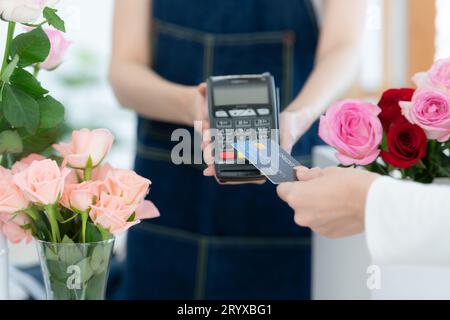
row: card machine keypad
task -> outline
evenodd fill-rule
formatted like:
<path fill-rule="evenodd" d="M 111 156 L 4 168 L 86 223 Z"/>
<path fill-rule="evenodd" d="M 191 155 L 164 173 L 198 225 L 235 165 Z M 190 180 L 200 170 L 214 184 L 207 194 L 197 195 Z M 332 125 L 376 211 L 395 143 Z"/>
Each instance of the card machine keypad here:
<path fill-rule="evenodd" d="M 250 139 L 255 140 L 266 140 L 270 138 L 271 130 L 271 119 L 258 117 L 256 116 L 269 116 L 271 112 L 269 108 L 260 108 L 256 110 L 252 109 L 247 109 L 244 111 L 238 111 L 232 110 L 228 112 L 224 110 L 216 111 L 216 117 L 221 119 L 216 120 L 216 127 L 218 130 L 218 140 L 219 154 L 218 158 L 221 163 L 234 163 L 234 160 L 244 160 L 243 156 L 236 152 L 232 146 L 232 144 L 240 140 L 246 140 Z M 245 159 L 244 163 L 249 164 Z"/>
<path fill-rule="evenodd" d="M 211 129 L 217 129 L 213 135 L 215 155 L 215 165 L 217 178 L 221 181 L 250 181 L 264 178 L 259 171 L 245 159 L 243 155 L 236 151 L 232 146 L 235 142 L 249 139 L 254 140 L 263 140 L 272 139 L 278 142 L 278 136 L 277 132 L 278 126 L 279 102 L 278 92 L 275 87 L 274 79 L 269 73 L 259 75 L 212 77 L 208 79 L 207 85 L 208 91 L 208 104 Z"/>

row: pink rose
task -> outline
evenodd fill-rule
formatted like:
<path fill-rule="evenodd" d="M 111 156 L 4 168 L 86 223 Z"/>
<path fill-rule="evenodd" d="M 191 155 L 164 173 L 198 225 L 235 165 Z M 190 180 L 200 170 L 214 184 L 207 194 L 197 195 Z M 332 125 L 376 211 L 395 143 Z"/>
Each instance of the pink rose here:
<path fill-rule="evenodd" d="M 47 159 L 41 155 L 37 154 L 30 154 L 30 155 L 24 158 L 17 162 L 13 165 L 12 170 L 13 174 L 16 174 L 24 170 L 30 166 L 33 161 L 39 161 Z"/>
<path fill-rule="evenodd" d="M 77 131 L 73 131 L 72 136 L 72 141 L 69 143 L 63 143 L 52 145 L 64 158 L 64 165 L 66 164 L 75 169 L 84 169 L 88 165 L 88 161 L 90 158 L 92 167 L 96 167 L 100 164 L 110 151 L 114 139 L 110 131 L 106 129 L 97 129 L 95 130 L 84 129 Z"/>
<path fill-rule="evenodd" d="M 428 76 L 431 83 L 435 86 L 441 87 L 447 89 L 445 90 L 450 90 L 450 58 L 439 60 L 438 61 L 434 63 L 434 64 L 428 72 Z"/>
<path fill-rule="evenodd" d="M 128 221 L 138 207 L 138 205 L 128 205 L 122 197 L 107 194 L 103 192 L 100 198 L 96 205 L 91 206 L 90 217 L 95 224 L 100 226 L 113 234 L 118 234 L 139 223 L 140 221 L 135 219 L 134 221 Z"/>
<path fill-rule="evenodd" d="M 13 181 L 31 202 L 37 203 L 43 205 L 49 205 L 54 204 L 59 201 L 64 189 L 65 180 L 70 171 L 69 169 L 65 168 L 61 170 L 55 161 L 48 159 L 40 161 L 34 161 L 28 168 L 14 176 Z"/>
<path fill-rule="evenodd" d="M 61 204 L 65 207 L 69 209 L 75 209 L 79 211 L 86 211 L 99 199 L 102 188 L 103 183 L 100 181 L 90 181 L 77 184 L 66 185 L 61 199 Z"/>
<path fill-rule="evenodd" d="M 45 61 L 39 64 L 39 68 L 49 70 L 53 70 L 57 68 L 62 62 L 67 50 L 72 43 L 66 39 L 63 32 L 55 29 L 44 29 L 50 41 L 51 47 L 50 52 L 48 56 Z"/>
<path fill-rule="evenodd" d="M 319 135 L 325 142 L 337 150 L 336 158 L 343 164 L 347 166 L 352 164 L 363 165 L 367 165 L 373 162 L 377 158 L 380 153 L 380 146 L 383 134 L 381 122 L 377 116 L 382 111 L 379 107 L 373 104 L 352 100 L 344 100 L 336 103 L 329 108 L 325 116 L 322 116 L 320 120 Z"/>
<path fill-rule="evenodd" d="M 437 140 L 440 142 L 447 142 L 450 138 L 450 95 L 443 91 L 436 89 L 423 89 L 416 91 L 411 102 L 401 102 L 400 105 L 403 113 L 410 123 L 418 125 L 426 132 L 428 139 Z"/>
<path fill-rule="evenodd" d="M 0 229 L 4 234 L 9 241 L 14 244 L 17 244 L 25 240 L 26 243 L 30 243 L 32 239 L 32 235 L 31 230 L 25 230 L 22 226 L 17 223 L 13 221 L 8 222 L 4 222 L 0 221 Z"/>
<path fill-rule="evenodd" d="M 110 171 L 105 181 L 105 186 L 107 190 L 111 195 L 123 197 L 127 205 L 128 204 L 138 204 L 143 201 L 145 197 L 148 193 L 151 182 L 147 179 L 140 176 L 133 171 L 117 169 Z"/>

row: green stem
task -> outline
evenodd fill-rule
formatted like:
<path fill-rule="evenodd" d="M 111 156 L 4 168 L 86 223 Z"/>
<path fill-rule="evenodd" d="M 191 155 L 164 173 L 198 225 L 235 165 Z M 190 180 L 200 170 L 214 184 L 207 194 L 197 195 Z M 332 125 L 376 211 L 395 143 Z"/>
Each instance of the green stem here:
<path fill-rule="evenodd" d="M 31 206 L 25 210 L 25 212 L 32 220 L 37 221 L 38 219 L 38 213 L 36 208 L 32 206 Z"/>
<path fill-rule="evenodd" d="M 1 157 L 0 162 L 0 166 L 1 166 L 5 168 L 7 167 L 7 158 L 6 154 L 2 154 Z"/>
<path fill-rule="evenodd" d="M 34 65 L 33 70 L 33 75 L 37 80 L 40 70 L 40 69 L 38 65 Z"/>
<path fill-rule="evenodd" d="M 81 211 L 82 225 L 82 243 L 86 243 L 86 233 L 88 217 L 88 211 L 83 211 L 82 213 Z"/>
<path fill-rule="evenodd" d="M 44 21 L 38 24 L 26 23 L 22 24 L 24 25 L 32 28 L 37 28 L 41 27 L 47 23 L 49 21 L 45 20 Z"/>
<path fill-rule="evenodd" d="M 15 22 L 9 22 L 8 24 L 8 28 L 6 42 L 3 59 L 0 75 L 1 73 L 2 75 L 8 63 L 8 60 L 12 42 L 14 35 L 15 28 L 16 24 Z"/>
<path fill-rule="evenodd" d="M 84 181 L 90 181 L 92 178 L 92 168 L 91 166 L 87 166 L 84 170 Z"/>
<path fill-rule="evenodd" d="M 50 223 L 52 236 L 52 241 L 55 243 L 60 242 L 61 240 L 60 234 L 59 227 L 56 216 L 57 214 L 56 209 L 57 211 L 57 205 L 54 204 L 45 206 L 46 212 L 47 210 L 48 218 Z"/>

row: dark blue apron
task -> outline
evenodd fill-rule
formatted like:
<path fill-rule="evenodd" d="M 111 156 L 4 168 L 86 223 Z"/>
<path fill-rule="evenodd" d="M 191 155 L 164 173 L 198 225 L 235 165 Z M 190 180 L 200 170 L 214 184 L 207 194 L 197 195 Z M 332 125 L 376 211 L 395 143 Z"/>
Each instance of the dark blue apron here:
<path fill-rule="evenodd" d="M 176 143 L 170 141 L 172 131 L 180 126 L 139 118 L 137 152 L 135 166 L 137 172 L 153 181 L 150 198 L 160 209 L 162 216 L 157 220 L 141 223 L 129 232 L 126 271 L 126 298 L 149 299 L 297 299 L 310 297 L 311 255 L 310 231 L 295 226 L 292 211 L 277 197 L 275 187 L 268 183 L 264 185 L 219 186 L 213 178 L 202 177 L 202 166 L 189 165 L 175 166 L 170 161 L 170 151 Z M 310 0 L 153 0 L 153 54 L 152 69 L 166 79 L 183 85 L 197 85 L 211 75 L 246 74 L 269 72 L 273 74 L 281 90 L 282 105 L 286 106 L 299 92 L 312 71 L 318 38 L 318 26 Z M 316 124 L 295 147 L 293 153 L 304 164 L 309 165 L 312 146 L 320 144 Z"/>

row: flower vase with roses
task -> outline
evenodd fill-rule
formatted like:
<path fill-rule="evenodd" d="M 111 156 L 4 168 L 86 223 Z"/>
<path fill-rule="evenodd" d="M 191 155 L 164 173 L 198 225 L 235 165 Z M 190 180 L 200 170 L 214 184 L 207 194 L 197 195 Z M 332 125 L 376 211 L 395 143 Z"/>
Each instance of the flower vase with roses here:
<path fill-rule="evenodd" d="M 30 242 L 32 238 L 36 240 L 46 287 L 48 299 L 104 299 L 109 263 L 114 243 L 114 236 L 137 224 L 142 220 L 158 217 L 159 213 L 155 206 L 145 199 L 149 191 L 150 181 L 129 170 L 114 169 L 111 165 L 103 163 L 113 145 L 113 135 L 105 129 L 73 131 L 71 142 L 55 144 L 64 118 L 64 106 L 53 98 L 37 79 L 40 70 L 54 70 L 61 64 L 65 53 L 70 44 L 64 37 L 65 25 L 53 7 L 58 0 L 0 0 L 0 17 L 9 24 L 0 76 L 0 235 L 4 235 L 11 243 Z M 15 37 L 16 26 L 20 22 L 23 32 Z M 52 146 L 62 157 L 53 156 Z M 45 24 L 51 27 L 44 29 Z"/>
<path fill-rule="evenodd" d="M 416 74 L 412 79 L 418 88 L 391 89 L 386 91 L 377 105 L 370 103 L 354 100 L 346 100 L 335 103 L 320 120 L 319 134 L 323 140 L 337 150 L 336 157 L 343 166 L 363 166 L 371 171 L 386 175 L 398 176 L 402 178 L 424 183 L 431 183 L 437 178 L 450 178 L 450 58 L 436 61 L 429 71 Z"/>
<path fill-rule="evenodd" d="M 113 144 L 113 136 L 107 129 L 88 130 L 83 129 L 72 133 L 72 140 L 68 143 L 61 143 L 53 146 L 62 156 L 61 164 L 34 153 L 15 163 L 11 170 L 0 167 L 0 210 L 4 233 L 11 242 L 31 241 L 32 237 L 36 238 L 47 290 L 48 299 L 103 299 L 115 235 L 122 233 L 142 220 L 158 217 L 159 213 L 153 203 L 145 199 L 148 193 L 151 182 L 132 171 L 113 168 L 110 164 L 102 164 Z"/>

